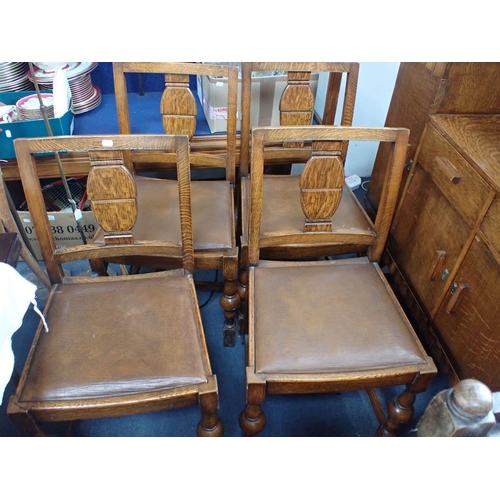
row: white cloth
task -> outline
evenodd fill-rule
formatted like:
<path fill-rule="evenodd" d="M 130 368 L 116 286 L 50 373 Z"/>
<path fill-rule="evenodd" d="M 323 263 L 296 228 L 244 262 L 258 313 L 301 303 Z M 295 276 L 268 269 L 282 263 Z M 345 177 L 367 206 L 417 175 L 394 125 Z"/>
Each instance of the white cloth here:
<path fill-rule="evenodd" d="M 54 118 L 60 118 L 70 109 L 72 93 L 66 74 L 61 68 L 57 68 L 52 82 L 53 90 L 53 106 Z"/>
<path fill-rule="evenodd" d="M 35 295 L 37 286 L 24 278 L 12 266 L 0 262 L 0 392 L 2 396 L 11 377 L 14 367 L 14 355 L 11 340 L 13 334 L 21 327 L 24 316 L 31 303 L 35 310 L 41 317 L 48 332 L 48 328 L 42 313 L 38 310 Z"/>

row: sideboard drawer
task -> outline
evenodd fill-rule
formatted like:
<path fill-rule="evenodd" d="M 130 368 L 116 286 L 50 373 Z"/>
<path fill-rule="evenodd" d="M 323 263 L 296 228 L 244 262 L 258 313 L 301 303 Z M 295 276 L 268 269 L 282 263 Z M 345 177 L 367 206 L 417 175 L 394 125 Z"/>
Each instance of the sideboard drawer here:
<path fill-rule="evenodd" d="M 432 175 L 434 182 L 471 227 L 477 220 L 489 193 L 489 186 L 471 166 L 456 150 L 436 129 L 433 125 L 429 124 L 426 129 L 422 146 L 418 155 L 418 161 L 424 169 Z"/>

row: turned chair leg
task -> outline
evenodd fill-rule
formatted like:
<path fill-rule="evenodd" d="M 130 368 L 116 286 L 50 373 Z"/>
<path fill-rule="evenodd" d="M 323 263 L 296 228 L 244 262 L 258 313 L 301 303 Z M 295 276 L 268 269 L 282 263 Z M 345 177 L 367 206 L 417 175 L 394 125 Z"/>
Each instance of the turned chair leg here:
<path fill-rule="evenodd" d="M 240 297 L 238 293 L 238 285 L 237 281 L 238 273 L 238 263 L 228 259 L 223 262 L 224 286 L 223 293 L 220 299 L 220 304 L 224 312 L 223 341 L 223 345 L 226 347 L 234 347 L 236 343 L 236 316 L 240 306 Z"/>
<path fill-rule="evenodd" d="M 416 397 L 416 395 L 410 387 L 406 387 L 401 393 L 401 394 L 390 401 L 388 405 L 388 416 L 385 422 L 378 427 L 376 434 L 376 436 L 385 437 L 394 437 L 397 429 L 400 425 L 407 423 L 411 420 L 414 414 L 414 404 Z"/>
<path fill-rule="evenodd" d="M 261 406 L 264 403 L 266 390 L 266 383 L 258 381 L 257 383 L 247 382 L 247 386 L 246 405 L 239 418 L 239 424 L 246 436 L 254 436 L 260 433 L 264 429 L 266 422 L 266 418 Z M 249 369 L 247 367 L 247 381 L 249 380 L 248 371 Z M 250 374 L 250 378 L 254 378 L 252 373 Z"/>
<path fill-rule="evenodd" d="M 216 381 L 215 377 L 211 377 L 209 380 L 206 392 L 200 392 L 199 397 L 199 402 L 201 414 L 201 419 L 197 427 L 197 436 L 202 437 L 221 437 L 224 433 L 224 428 L 222 423 L 219 419 L 218 414 L 219 403 L 218 398 L 218 394 L 216 390 Z"/>
<path fill-rule="evenodd" d="M 261 408 L 261 405 L 255 405 L 247 404 L 244 409 L 241 413 L 239 419 L 239 423 L 241 428 L 244 432 L 246 436 L 255 436 L 261 432 L 264 428 L 266 423 L 266 418 L 264 413 Z"/>
<path fill-rule="evenodd" d="M 390 437 L 395 436 L 395 432 L 400 425 L 407 423 L 411 420 L 414 414 L 414 404 L 417 394 L 424 392 L 428 389 L 437 372 L 435 365 L 431 357 L 426 356 L 426 362 L 420 366 L 419 372 L 412 382 L 408 384 L 401 394 L 388 403 L 388 416 L 385 422 L 380 425 L 376 432 L 376 436 L 386 436 Z"/>

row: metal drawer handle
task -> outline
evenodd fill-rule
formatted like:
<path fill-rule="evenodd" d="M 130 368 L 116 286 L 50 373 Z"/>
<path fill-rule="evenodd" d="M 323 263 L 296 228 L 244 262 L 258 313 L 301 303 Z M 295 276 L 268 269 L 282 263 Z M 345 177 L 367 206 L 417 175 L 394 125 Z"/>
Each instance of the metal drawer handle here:
<path fill-rule="evenodd" d="M 437 255 L 430 270 L 429 275 L 429 279 L 430 281 L 434 281 L 438 275 L 442 274 L 442 269 L 444 266 L 444 264 L 446 256 L 446 252 L 443 250 L 437 250 Z"/>
<path fill-rule="evenodd" d="M 436 156 L 434 162 L 444 175 L 451 183 L 456 184 L 460 182 L 461 180 L 460 174 L 450 161 L 446 157 Z"/>
<path fill-rule="evenodd" d="M 450 314 L 454 313 L 457 309 L 462 300 L 464 295 L 464 291 L 468 289 L 469 285 L 463 281 L 462 283 L 454 283 L 450 291 L 451 297 L 446 307 L 446 313 Z"/>

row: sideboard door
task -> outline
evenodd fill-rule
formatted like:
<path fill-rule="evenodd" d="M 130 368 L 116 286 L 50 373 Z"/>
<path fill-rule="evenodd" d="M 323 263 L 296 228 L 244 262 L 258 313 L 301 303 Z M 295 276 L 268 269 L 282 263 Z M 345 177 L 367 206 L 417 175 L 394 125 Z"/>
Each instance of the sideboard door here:
<path fill-rule="evenodd" d="M 451 274 L 456 264 L 464 244 L 470 233 L 470 229 L 456 210 L 438 188 L 429 173 L 417 164 L 394 222 L 388 249 L 392 257 L 400 269 L 406 281 L 411 287 L 426 315 L 429 318 L 445 288 L 451 283 Z"/>
<path fill-rule="evenodd" d="M 434 327 L 437 331 L 443 348 L 451 361 L 457 374 L 460 379 L 472 378 L 479 380 L 489 386 L 492 391 L 500 391 L 500 300 L 500 266 L 480 236 L 476 236 L 435 318 Z"/>

